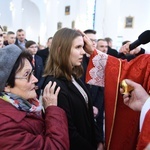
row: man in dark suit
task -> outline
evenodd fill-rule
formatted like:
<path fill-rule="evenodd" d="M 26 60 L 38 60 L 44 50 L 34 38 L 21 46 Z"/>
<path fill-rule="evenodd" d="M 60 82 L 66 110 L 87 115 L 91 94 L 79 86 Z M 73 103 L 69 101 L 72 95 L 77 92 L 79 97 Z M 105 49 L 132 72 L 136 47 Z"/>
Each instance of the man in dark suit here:
<path fill-rule="evenodd" d="M 33 58 L 32 63 L 34 71 L 34 75 L 38 80 L 38 82 L 36 84 L 36 89 L 37 97 L 39 98 L 41 91 L 45 78 L 43 77 L 42 77 L 44 69 L 43 64 L 42 58 L 40 56 L 36 55 L 37 51 L 38 48 L 36 43 L 33 41 L 27 41 L 25 45 L 26 49 L 27 50 L 31 53 Z"/>
<path fill-rule="evenodd" d="M 22 29 L 18 29 L 16 35 L 16 39 L 15 44 L 20 48 L 23 50 L 25 50 L 25 45 L 27 41 L 26 38 L 25 31 Z"/>
<path fill-rule="evenodd" d="M 43 49 L 44 50 L 39 50 L 37 53 L 37 55 L 41 57 L 43 61 L 43 65 L 45 68 L 46 61 L 49 54 L 49 52 L 51 45 L 52 41 L 52 37 L 49 37 L 47 41 L 47 48 Z"/>
<path fill-rule="evenodd" d="M 103 40 L 107 40 L 106 41 L 108 45 L 108 50 L 107 54 L 109 54 L 110 55 L 118 58 L 118 51 L 117 50 L 112 48 L 112 39 L 108 37 L 107 37 Z"/>
<path fill-rule="evenodd" d="M 97 45 L 97 49 L 109 55 L 116 57 L 118 57 L 118 52 L 117 51 L 110 48 L 109 47 L 107 41 L 104 39 L 98 39 Z"/>

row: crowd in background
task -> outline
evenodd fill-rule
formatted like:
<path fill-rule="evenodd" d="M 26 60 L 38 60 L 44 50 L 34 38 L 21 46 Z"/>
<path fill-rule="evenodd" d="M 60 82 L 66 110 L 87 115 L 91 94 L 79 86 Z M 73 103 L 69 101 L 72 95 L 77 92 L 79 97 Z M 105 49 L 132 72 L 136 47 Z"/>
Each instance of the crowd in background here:
<path fill-rule="evenodd" d="M 121 60 L 121 62 L 125 67 L 124 62 L 130 62 L 134 64 L 132 60 L 145 53 L 145 49 L 138 47 L 131 51 L 129 50 L 129 46 L 131 43 L 131 41 L 124 41 L 119 51 L 113 48 L 113 40 L 109 37 L 101 38 L 97 38 L 95 30 L 90 29 L 86 30 L 82 33 L 78 33 L 78 32 L 72 29 L 63 28 L 57 31 L 54 37 L 49 37 L 47 41 L 46 46 L 41 48 L 40 44 L 35 42 L 31 39 L 26 39 L 26 32 L 22 29 L 18 29 L 16 32 L 14 31 L 3 32 L 3 28 L 0 28 L 0 48 L 4 48 L 10 45 L 14 44 L 20 48 L 22 52 L 26 51 L 31 54 L 32 58 L 31 61 L 31 65 L 34 71 L 33 74 L 37 79 L 34 89 L 35 89 L 37 98 L 43 97 L 43 93 L 44 89 L 50 81 L 56 82 L 61 88 L 58 98 L 58 103 L 57 105 L 65 111 L 67 117 L 69 134 L 70 150 L 81 149 L 85 148 L 91 150 L 104 150 L 106 145 L 107 149 L 117 148 L 115 141 L 119 137 L 118 135 L 111 141 L 115 140 L 113 144 L 104 136 L 108 134 L 109 125 L 105 126 L 105 122 L 108 123 L 107 119 L 108 113 L 107 115 L 106 104 L 108 107 L 107 99 L 111 100 L 111 96 L 107 97 L 106 93 L 108 94 L 106 87 L 101 84 L 93 83 L 95 84 L 87 84 L 86 80 L 89 69 L 88 66 L 91 61 L 91 57 L 90 53 L 86 50 L 84 52 L 83 47 L 86 49 L 87 42 L 91 41 L 91 47 L 97 51 L 93 54 L 99 56 L 104 59 L 103 64 L 100 64 L 104 71 L 111 64 L 116 72 L 119 67 L 114 62 Z M 73 49 L 78 49 L 83 52 L 80 55 L 81 64 L 75 59 L 79 54 L 71 49 L 75 44 L 78 46 Z M 84 97 L 86 105 L 82 106 L 80 94 Z M 103 82 L 108 83 L 108 80 L 113 84 L 111 80 L 111 75 L 108 77 L 106 73 L 106 81 Z M 136 88 L 137 85 L 129 81 L 126 81 L 130 84 Z M 125 137 L 120 137 L 123 142 L 120 142 L 121 146 L 124 141 Z M 82 68 L 78 67 L 82 64 L 83 70 L 82 75 L 80 71 Z M 132 96 L 127 94 L 123 97 L 126 101 L 127 96 Z M 133 148 L 136 144 L 131 145 L 128 149 Z M 69 63 L 71 58 L 73 68 Z M 133 107 L 126 103 L 132 110 Z M 65 102 L 62 102 L 62 98 L 66 100 Z M 90 40 L 86 41 L 85 36 Z M 146 100 L 149 97 L 145 94 Z M 137 139 L 133 138 L 134 143 Z M 121 97 L 118 96 L 118 102 Z M 79 39 L 83 36 L 83 40 Z M 99 79 L 103 81 L 103 77 Z M 122 106 L 119 108 L 117 108 L 119 113 L 119 110 Z M 109 65 L 106 66 L 106 61 Z M 81 101 L 76 102 L 77 99 Z M 76 108 L 79 110 L 75 112 Z M 124 70 L 121 72 L 123 75 Z M 77 40 L 76 43 L 73 41 Z M 98 75 L 97 79 L 100 77 Z M 113 62 L 115 66 L 113 66 Z M 118 107 L 120 106 L 118 103 Z M 108 130 L 106 129 L 108 126 Z M 70 46 L 69 41 L 71 44 Z"/>

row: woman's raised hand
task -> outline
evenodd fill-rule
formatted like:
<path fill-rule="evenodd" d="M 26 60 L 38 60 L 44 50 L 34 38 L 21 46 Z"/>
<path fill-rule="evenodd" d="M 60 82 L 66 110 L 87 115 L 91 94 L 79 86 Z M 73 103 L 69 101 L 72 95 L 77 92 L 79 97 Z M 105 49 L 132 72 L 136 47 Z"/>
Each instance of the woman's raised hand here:
<path fill-rule="evenodd" d="M 56 89 L 56 82 L 53 82 L 52 84 L 51 80 L 45 87 L 43 94 L 43 102 L 45 110 L 48 106 L 53 106 L 51 105 L 57 106 L 57 102 L 58 94 L 60 90 L 60 87 L 57 87 Z"/>

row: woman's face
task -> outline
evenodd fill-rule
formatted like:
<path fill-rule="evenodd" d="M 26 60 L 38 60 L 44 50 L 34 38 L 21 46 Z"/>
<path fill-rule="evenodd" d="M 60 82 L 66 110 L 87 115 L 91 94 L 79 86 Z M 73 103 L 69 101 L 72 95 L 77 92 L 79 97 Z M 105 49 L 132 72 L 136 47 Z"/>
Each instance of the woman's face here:
<path fill-rule="evenodd" d="M 83 50 L 84 42 L 82 36 L 79 36 L 77 37 L 73 40 L 71 49 L 70 58 L 71 65 L 74 67 L 75 66 L 80 66 L 82 62 L 83 56 L 85 53 L 84 48 Z"/>
<path fill-rule="evenodd" d="M 17 73 L 15 77 L 15 86 L 12 88 L 8 86 L 4 89 L 9 89 L 9 91 L 4 90 L 7 92 L 9 92 L 15 94 L 27 100 L 27 99 L 36 98 L 35 85 L 35 84 L 38 80 L 37 79 L 32 73 L 32 67 L 30 63 L 26 58 L 25 60 L 25 64 L 23 68 L 18 72 Z"/>

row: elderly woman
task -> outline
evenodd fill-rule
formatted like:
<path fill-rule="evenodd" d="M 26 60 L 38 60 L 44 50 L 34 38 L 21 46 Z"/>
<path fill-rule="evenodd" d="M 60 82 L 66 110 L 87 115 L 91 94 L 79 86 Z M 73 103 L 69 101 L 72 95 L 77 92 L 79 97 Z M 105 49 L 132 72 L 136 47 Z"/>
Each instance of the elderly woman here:
<path fill-rule="evenodd" d="M 57 96 L 59 92 L 60 88 L 56 88 L 56 83 L 49 82 L 45 88 L 43 95 L 43 99 L 45 111 L 44 115 L 41 114 L 42 107 L 37 99 L 36 100 L 35 83 L 38 81 L 33 74 L 33 70 L 31 64 L 32 56 L 28 52 L 20 50 L 16 45 L 10 45 L 0 49 L 0 149 L 23 149 L 56 150 L 68 150 L 69 146 L 67 120 L 65 113 L 61 108 L 57 107 Z"/>

